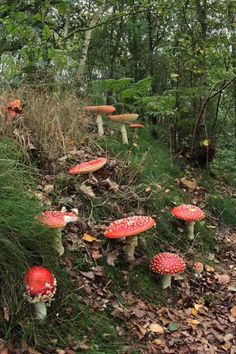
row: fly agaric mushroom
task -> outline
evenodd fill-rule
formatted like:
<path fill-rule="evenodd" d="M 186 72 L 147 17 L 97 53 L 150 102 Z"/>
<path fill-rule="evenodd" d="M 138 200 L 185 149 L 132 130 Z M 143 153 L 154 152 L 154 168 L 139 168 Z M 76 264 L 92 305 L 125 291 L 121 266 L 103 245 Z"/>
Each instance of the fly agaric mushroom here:
<path fill-rule="evenodd" d="M 134 129 L 134 138 L 138 139 L 136 138 L 138 138 L 137 130 L 140 129 L 144 128 L 144 125 L 139 123 L 135 123 L 133 124 L 129 124 L 129 127 Z"/>
<path fill-rule="evenodd" d="M 123 144 L 128 144 L 128 138 L 126 129 L 125 124 L 135 121 L 138 117 L 140 115 L 133 113 L 134 114 L 130 114 L 126 113 L 128 114 L 112 115 L 108 115 L 108 118 L 113 121 L 116 122 L 123 124 L 121 126 L 122 140 Z"/>
<path fill-rule="evenodd" d="M 0 108 L 2 112 L 3 113 L 4 113 L 8 116 L 12 118 L 15 118 L 17 114 L 23 113 L 22 112 L 21 102 L 20 100 L 16 100 L 11 102 L 10 102 L 5 106 Z"/>
<path fill-rule="evenodd" d="M 148 216 L 133 216 L 117 220 L 111 223 L 105 232 L 104 235 L 106 238 L 113 239 L 128 237 L 125 249 L 128 261 L 130 261 L 135 259 L 134 255 L 135 249 L 138 245 L 138 239 L 137 234 L 144 232 L 152 227 L 156 224 L 155 220 Z"/>
<path fill-rule="evenodd" d="M 175 254 L 166 252 L 167 253 L 161 253 L 153 257 L 150 264 L 150 267 L 153 272 L 163 275 L 162 282 L 162 288 L 165 289 L 169 287 L 171 287 L 171 277 L 172 275 L 184 272 L 186 265 L 182 258 Z"/>
<path fill-rule="evenodd" d="M 97 159 L 86 162 L 84 162 L 70 168 L 68 172 L 70 175 L 85 174 L 91 174 L 91 173 L 96 171 L 101 168 L 107 163 L 107 159 L 105 158 L 97 158 Z"/>
<path fill-rule="evenodd" d="M 63 255 L 64 251 L 64 247 L 62 241 L 62 235 L 61 230 L 65 227 L 67 223 L 77 221 L 78 219 L 78 210 L 73 208 L 71 212 L 67 212 L 63 210 L 59 211 L 47 211 L 45 212 L 41 215 L 36 217 L 39 221 L 43 223 L 50 228 L 58 229 L 57 230 L 54 248 L 57 251 L 60 256 Z"/>
<path fill-rule="evenodd" d="M 47 313 L 46 302 L 50 304 L 54 295 L 56 291 L 56 280 L 52 273 L 47 269 L 41 266 L 34 266 L 29 268 L 26 273 L 24 277 L 25 291 L 24 295 L 30 303 L 33 303 L 35 311 L 36 318 L 41 320 L 45 319 Z"/>
<path fill-rule="evenodd" d="M 115 111 L 116 109 L 115 107 L 107 105 L 108 106 L 105 105 L 101 106 L 85 106 L 84 109 L 88 112 L 95 114 L 97 116 L 96 121 L 98 129 L 98 133 L 99 137 L 103 136 L 104 134 L 103 123 L 102 114 L 109 114 Z"/>
<path fill-rule="evenodd" d="M 187 205 L 183 204 L 172 209 L 172 215 L 178 219 L 180 219 L 186 222 L 187 223 L 188 235 L 189 239 L 192 240 L 194 239 L 194 225 L 196 221 L 199 221 L 205 218 L 205 214 L 204 213 L 199 207 L 192 205 Z"/>

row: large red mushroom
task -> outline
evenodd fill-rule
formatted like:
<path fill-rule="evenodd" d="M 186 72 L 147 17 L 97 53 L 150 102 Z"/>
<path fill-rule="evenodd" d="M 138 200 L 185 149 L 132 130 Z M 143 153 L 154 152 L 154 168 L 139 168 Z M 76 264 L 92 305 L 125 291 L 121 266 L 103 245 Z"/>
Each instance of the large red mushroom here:
<path fill-rule="evenodd" d="M 91 174 L 91 173 L 96 171 L 101 168 L 107 163 L 107 159 L 105 158 L 98 158 L 87 162 L 83 162 L 74 166 L 70 168 L 68 172 L 70 175 L 85 174 Z"/>
<path fill-rule="evenodd" d="M 186 265 L 183 259 L 179 256 L 175 254 L 166 252 L 165 253 L 161 253 L 153 257 L 150 264 L 150 267 L 153 272 L 163 275 L 162 282 L 162 288 L 165 289 L 169 287 L 171 287 L 171 276 L 180 273 L 184 272 Z"/>
<path fill-rule="evenodd" d="M 27 270 L 24 277 L 25 291 L 24 295 L 30 303 L 33 303 L 35 311 L 36 318 L 42 320 L 46 318 L 47 313 L 46 302 L 50 304 L 54 295 L 56 291 L 56 280 L 52 273 L 47 269 L 41 266 L 33 266 Z"/>
<path fill-rule="evenodd" d="M 194 225 L 196 221 L 199 221 L 205 218 L 205 214 L 204 213 L 199 207 L 192 205 L 183 204 L 172 209 L 172 214 L 175 218 L 180 219 L 186 222 L 187 223 L 188 235 L 189 239 L 192 240 L 194 239 Z"/>
<path fill-rule="evenodd" d="M 104 234 L 105 238 L 114 239 L 127 237 L 127 240 L 125 249 L 128 261 L 131 261 L 135 259 L 134 255 L 135 249 L 138 245 L 138 239 L 137 234 L 144 232 L 152 227 L 156 224 L 155 220 L 148 216 L 133 216 L 117 220 L 111 223 L 107 229 Z"/>
<path fill-rule="evenodd" d="M 62 241 L 62 232 L 61 234 L 62 229 L 66 226 L 66 224 L 70 222 L 74 222 L 78 220 L 78 210 L 76 209 L 72 209 L 72 211 L 68 212 L 63 210 L 59 211 L 47 211 L 36 217 L 38 220 L 50 228 L 53 228 L 57 230 L 54 248 L 55 247 L 56 252 L 57 251 L 60 256 L 64 253 L 64 247 Z"/>
<path fill-rule="evenodd" d="M 103 122 L 102 118 L 102 114 L 109 114 L 115 111 L 116 109 L 115 107 L 107 105 L 108 106 L 104 105 L 100 106 L 85 106 L 84 108 L 86 111 L 96 115 L 97 116 L 96 121 L 98 129 L 98 133 L 99 137 L 103 136 L 104 134 Z"/>

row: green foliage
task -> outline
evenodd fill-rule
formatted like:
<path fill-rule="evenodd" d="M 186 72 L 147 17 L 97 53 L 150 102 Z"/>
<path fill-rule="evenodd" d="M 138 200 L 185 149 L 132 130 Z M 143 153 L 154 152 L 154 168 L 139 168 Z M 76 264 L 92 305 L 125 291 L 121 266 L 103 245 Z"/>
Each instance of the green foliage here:
<path fill-rule="evenodd" d="M 209 208 L 216 217 L 218 217 L 223 224 L 229 226 L 236 226 L 236 212 L 235 214 L 236 208 L 236 199 L 231 197 L 224 197 L 214 194 L 208 198 L 207 203 Z"/>
<path fill-rule="evenodd" d="M 236 164 L 236 156 L 235 143 L 232 142 L 232 145 L 228 145 L 224 143 L 218 146 L 216 156 L 214 160 L 211 164 L 210 167 L 211 171 L 215 174 L 217 178 L 220 178 L 226 181 L 230 184 L 236 186 L 236 172 L 235 168 Z"/>

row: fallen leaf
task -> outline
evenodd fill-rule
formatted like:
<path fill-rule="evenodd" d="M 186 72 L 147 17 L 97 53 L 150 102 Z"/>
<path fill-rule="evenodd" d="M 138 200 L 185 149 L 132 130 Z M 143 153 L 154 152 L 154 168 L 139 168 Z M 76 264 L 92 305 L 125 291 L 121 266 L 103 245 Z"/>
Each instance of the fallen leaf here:
<path fill-rule="evenodd" d="M 215 269 L 212 267 L 206 264 L 205 263 L 205 267 L 206 271 L 211 273 L 215 272 Z"/>
<path fill-rule="evenodd" d="M 232 307 L 230 311 L 232 317 L 236 318 L 236 305 Z"/>
<path fill-rule="evenodd" d="M 161 345 L 162 344 L 162 340 L 161 340 L 157 338 L 155 339 L 151 342 L 157 345 Z"/>
<path fill-rule="evenodd" d="M 102 258 L 102 254 L 97 250 L 93 250 L 91 254 L 91 257 L 95 260 Z"/>
<path fill-rule="evenodd" d="M 80 191 L 92 198 L 96 197 L 91 187 L 89 186 L 84 185 L 86 184 L 82 184 L 79 188 Z"/>
<path fill-rule="evenodd" d="M 115 266 L 115 262 L 117 259 L 119 254 L 119 250 L 114 250 L 110 252 L 107 255 L 107 261 L 108 265 Z"/>
<path fill-rule="evenodd" d="M 197 328 L 195 327 L 201 323 L 197 320 L 193 319 L 188 319 L 186 321 L 188 324 L 189 325 L 194 329 L 195 328 Z"/>
<path fill-rule="evenodd" d="M 168 327 L 167 327 L 169 331 L 173 332 L 177 330 L 178 329 L 178 325 L 176 323 L 172 322 L 173 323 L 169 323 Z"/>
<path fill-rule="evenodd" d="M 148 328 L 150 332 L 158 333 L 159 334 L 163 334 L 164 332 L 164 331 L 163 327 L 158 324 L 154 323 L 150 324 Z"/>
<path fill-rule="evenodd" d="M 179 184 L 181 187 L 189 189 L 190 192 L 192 192 L 196 190 L 197 188 L 197 184 L 195 180 L 190 180 L 185 178 L 181 178 L 179 182 Z"/>
<path fill-rule="evenodd" d="M 82 237 L 82 241 L 83 240 L 87 242 L 92 242 L 97 240 L 97 238 L 91 235 L 85 233 Z"/>
<path fill-rule="evenodd" d="M 95 277 L 94 272 L 91 271 L 87 272 L 80 271 L 80 275 L 81 274 L 85 277 L 91 280 L 93 280 Z"/>
<path fill-rule="evenodd" d="M 231 279 L 229 275 L 225 274 L 221 275 L 216 273 L 216 277 L 219 284 L 224 285 L 228 284 L 229 283 Z"/>
<path fill-rule="evenodd" d="M 7 306 L 3 306 L 4 319 L 8 322 L 10 319 L 10 314 L 9 307 Z"/>
<path fill-rule="evenodd" d="M 49 194 L 50 193 L 53 191 L 54 187 L 54 185 L 50 184 L 48 184 L 44 186 L 43 190 L 44 192 Z"/>

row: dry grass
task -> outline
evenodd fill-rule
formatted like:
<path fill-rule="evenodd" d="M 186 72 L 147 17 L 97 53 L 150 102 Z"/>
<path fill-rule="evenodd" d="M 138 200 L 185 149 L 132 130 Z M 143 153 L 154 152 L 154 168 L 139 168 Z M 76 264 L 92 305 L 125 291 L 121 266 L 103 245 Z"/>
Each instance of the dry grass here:
<path fill-rule="evenodd" d="M 59 94 L 54 92 L 48 92 L 43 86 L 36 89 L 26 86 L 21 88 L 1 95 L 0 101 L 0 105 L 3 106 L 16 99 L 20 99 L 23 106 L 23 114 L 19 114 L 16 118 L 11 118 L 7 117 L 2 114 L 0 125 L 1 133 L 8 136 L 14 136 L 19 142 L 25 155 L 29 159 L 32 154 L 39 156 L 41 160 L 47 161 L 51 161 L 65 153 L 66 147 L 73 140 L 82 136 L 88 121 L 82 110 L 83 102 L 73 93 L 63 92 Z"/>

